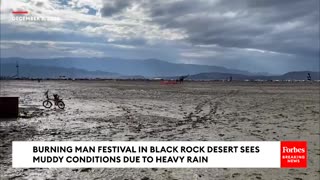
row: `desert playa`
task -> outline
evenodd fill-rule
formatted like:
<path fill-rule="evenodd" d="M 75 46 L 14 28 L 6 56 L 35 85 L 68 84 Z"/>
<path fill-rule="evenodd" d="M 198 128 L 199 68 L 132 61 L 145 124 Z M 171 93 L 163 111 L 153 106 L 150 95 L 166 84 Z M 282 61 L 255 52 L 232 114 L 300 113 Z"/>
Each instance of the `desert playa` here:
<path fill-rule="evenodd" d="M 319 132 L 320 95 L 319 82 L 190 82 L 179 84 L 161 85 L 159 81 L 117 81 L 113 80 L 87 81 L 43 81 L 39 83 L 35 81 L 15 81 L 1 81 L 1 93 L 5 96 L 20 96 L 20 117 L 16 119 L 1 119 L 0 124 L 0 149 L 1 179 L 109 179 L 113 180 L 132 179 L 150 180 L 155 179 L 279 179 L 309 180 L 314 179 L 319 179 L 319 159 L 320 155 Z M 80 169 L 11 169 L 11 141 L 25 141 L 168 141 L 269 141 L 292 140 L 308 140 L 308 169 L 164 169 L 160 168 L 140 169 L 96 169 L 92 168 Z M 66 105 L 64 111 L 57 108 L 46 109 L 42 106 L 42 102 L 45 98 L 43 93 L 49 89 L 51 93 L 59 93 Z"/>

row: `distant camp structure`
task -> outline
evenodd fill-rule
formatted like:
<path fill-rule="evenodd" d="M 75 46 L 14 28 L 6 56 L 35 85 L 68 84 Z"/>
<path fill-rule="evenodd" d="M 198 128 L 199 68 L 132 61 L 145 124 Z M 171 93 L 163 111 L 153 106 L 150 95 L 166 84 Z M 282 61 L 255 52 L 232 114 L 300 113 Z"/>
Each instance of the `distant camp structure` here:
<path fill-rule="evenodd" d="M 178 84 L 179 82 L 179 84 L 183 83 L 186 78 L 190 76 L 188 75 L 184 76 L 179 76 L 178 79 L 174 80 L 165 80 L 161 81 L 161 84 L 164 85 L 169 85 Z"/>

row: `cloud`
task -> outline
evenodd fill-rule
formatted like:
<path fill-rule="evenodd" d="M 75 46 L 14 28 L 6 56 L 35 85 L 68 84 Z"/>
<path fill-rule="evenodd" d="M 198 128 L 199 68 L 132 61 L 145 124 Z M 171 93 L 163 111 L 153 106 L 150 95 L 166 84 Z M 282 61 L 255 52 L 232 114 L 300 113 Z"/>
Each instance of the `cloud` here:
<path fill-rule="evenodd" d="M 311 0 L 306 2 L 298 0 L 286 0 L 282 1 L 272 0 L 262 0 L 258 1 L 254 0 L 230 1 L 208 0 L 201 0 L 196 2 L 192 0 L 170 0 L 166 1 L 137 0 L 133 1 L 113 1 L 104 4 L 102 16 L 107 16 L 121 14 L 123 10 L 132 7 L 134 3 L 139 6 L 150 18 L 150 24 L 156 24 L 163 30 L 174 30 L 182 32 L 184 39 L 192 44 L 203 45 L 209 45 L 213 44 L 227 48 L 260 49 L 267 51 L 272 51 L 280 53 L 293 54 L 300 56 L 314 57 L 318 55 L 319 51 L 319 1 L 315 0 Z"/>
<path fill-rule="evenodd" d="M 261 1 L 252 0 L 242 1 L 199 1 L 202 3 L 197 3 L 188 1 L 171 1 L 164 3 L 154 3 L 153 1 L 146 5 L 153 22 L 165 29 L 180 29 L 186 33 L 188 37 L 186 40 L 193 44 L 214 44 L 224 47 L 251 48 L 255 48 L 282 53 L 294 54 L 304 56 L 316 56 L 319 51 L 318 39 L 319 35 L 319 1 L 315 0 L 304 2 L 298 0 L 290 1 L 261 0 Z"/>
<path fill-rule="evenodd" d="M 236 0 L 232 1 L 218 0 L 134 0 L 130 1 L 124 0 L 35 0 L 27 3 L 17 0 L 3 0 L 1 7 L 1 40 L 7 43 L 1 45 L 1 51 L 7 55 L 14 54 L 15 50 L 22 56 L 28 52 L 34 57 L 38 55 L 48 56 L 59 55 L 72 56 L 77 53 L 87 57 L 91 55 L 104 56 L 115 56 L 140 59 L 147 58 L 156 58 L 176 62 L 219 65 L 241 68 L 245 70 L 260 70 L 280 73 L 289 70 L 288 68 L 297 69 L 300 65 L 301 69 L 317 69 L 317 64 L 319 60 L 319 0 L 313 0 L 304 1 L 298 0 Z M 11 11 L 17 9 L 26 9 L 31 12 L 31 16 L 57 17 L 62 20 L 55 22 L 13 22 Z M 48 41 L 55 42 L 52 50 L 45 50 L 39 46 Z M 23 41 L 34 41 L 34 43 L 26 44 L 16 43 Z M 72 42 L 80 42 L 73 45 Z"/>
<path fill-rule="evenodd" d="M 115 0 L 111 1 L 108 1 L 106 2 L 101 10 L 101 14 L 104 16 L 113 16 L 111 15 L 116 14 L 122 11 L 126 8 L 130 6 L 131 4 L 132 6 L 132 1 L 124 0 Z"/>

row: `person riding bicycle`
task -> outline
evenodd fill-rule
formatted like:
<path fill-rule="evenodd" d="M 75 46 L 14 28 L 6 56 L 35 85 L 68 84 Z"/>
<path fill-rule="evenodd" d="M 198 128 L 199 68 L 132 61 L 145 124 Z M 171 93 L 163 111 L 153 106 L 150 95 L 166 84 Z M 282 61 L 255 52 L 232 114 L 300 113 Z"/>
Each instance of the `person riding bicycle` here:
<path fill-rule="evenodd" d="M 55 104 L 56 103 L 60 100 L 60 98 L 58 94 L 57 94 L 53 94 Z"/>
<path fill-rule="evenodd" d="M 52 100 L 49 96 L 49 90 L 47 90 L 44 94 L 46 98 L 47 99 L 43 101 L 43 106 L 47 108 L 51 108 L 52 104 L 53 105 L 51 101 L 55 102 L 54 103 L 54 105 L 58 106 L 60 109 L 64 109 L 65 105 L 63 101 L 58 94 L 53 94 L 53 98 Z"/>
<path fill-rule="evenodd" d="M 60 98 L 58 94 L 53 94 L 54 99 L 52 99 L 56 102 L 60 100 Z M 45 94 L 46 98 L 49 99 L 49 93 L 48 95 L 49 91 L 48 89 L 44 94 Z"/>

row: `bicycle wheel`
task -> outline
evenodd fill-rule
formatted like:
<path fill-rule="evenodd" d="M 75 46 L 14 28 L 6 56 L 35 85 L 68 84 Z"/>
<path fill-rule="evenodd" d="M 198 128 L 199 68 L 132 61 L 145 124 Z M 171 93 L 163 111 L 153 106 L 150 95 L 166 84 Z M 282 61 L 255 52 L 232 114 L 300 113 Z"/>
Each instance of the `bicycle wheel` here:
<path fill-rule="evenodd" d="M 44 100 L 46 101 L 43 101 L 43 106 L 46 108 L 51 108 L 53 104 L 51 104 L 53 103 L 48 100 Z"/>
<path fill-rule="evenodd" d="M 60 109 L 64 109 L 65 107 L 65 105 L 63 101 L 59 101 L 57 104 Z"/>

